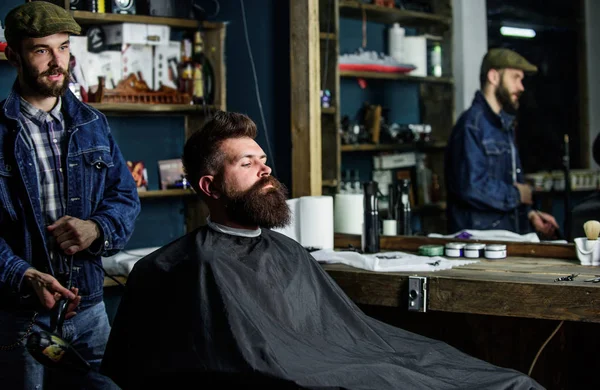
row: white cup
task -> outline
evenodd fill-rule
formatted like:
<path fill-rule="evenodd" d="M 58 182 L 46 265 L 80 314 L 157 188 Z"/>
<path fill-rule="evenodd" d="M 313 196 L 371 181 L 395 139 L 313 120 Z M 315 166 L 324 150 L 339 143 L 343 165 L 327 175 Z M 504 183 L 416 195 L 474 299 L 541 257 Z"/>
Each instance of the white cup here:
<path fill-rule="evenodd" d="M 392 220 L 386 219 L 387 220 L 383 220 L 383 235 L 386 236 L 393 236 L 397 235 L 397 222 L 396 220 Z"/>
<path fill-rule="evenodd" d="M 585 249 L 588 251 L 590 251 L 594 249 L 598 241 L 599 240 L 590 240 L 586 238 L 584 240 L 585 245 Z"/>

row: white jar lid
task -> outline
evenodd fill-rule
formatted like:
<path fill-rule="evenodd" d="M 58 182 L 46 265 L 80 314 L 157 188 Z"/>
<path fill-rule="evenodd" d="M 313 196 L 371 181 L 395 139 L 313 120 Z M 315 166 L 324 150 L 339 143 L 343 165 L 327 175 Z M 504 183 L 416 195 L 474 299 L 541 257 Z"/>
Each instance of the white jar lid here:
<path fill-rule="evenodd" d="M 487 250 L 485 251 L 502 251 L 506 250 L 506 245 L 504 244 L 490 244 L 492 245 L 487 245 L 485 249 Z"/>
<path fill-rule="evenodd" d="M 463 249 L 466 245 L 466 243 L 456 242 L 449 242 L 451 243 L 446 243 L 445 247 L 449 249 Z"/>
<path fill-rule="evenodd" d="M 485 244 L 481 243 L 470 243 L 466 245 L 465 249 L 468 250 L 480 250 L 485 248 L 486 246 Z"/>

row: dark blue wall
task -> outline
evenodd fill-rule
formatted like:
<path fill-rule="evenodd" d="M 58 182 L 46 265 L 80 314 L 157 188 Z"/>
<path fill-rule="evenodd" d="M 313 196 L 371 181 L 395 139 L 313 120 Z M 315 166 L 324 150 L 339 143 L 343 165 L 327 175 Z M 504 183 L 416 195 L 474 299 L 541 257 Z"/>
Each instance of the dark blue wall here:
<path fill-rule="evenodd" d="M 261 118 L 252 69 L 245 36 L 241 0 L 220 0 L 221 9 L 215 20 L 228 21 L 226 42 L 227 86 L 227 107 L 229 111 L 243 112 L 251 117 L 257 124 L 259 131 L 257 142 L 264 150 L 276 175 L 286 186 L 291 187 L 290 78 L 289 7 L 288 1 L 276 0 L 243 0 L 249 40 L 256 71 L 259 92 L 266 124 L 266 132 Z"/>

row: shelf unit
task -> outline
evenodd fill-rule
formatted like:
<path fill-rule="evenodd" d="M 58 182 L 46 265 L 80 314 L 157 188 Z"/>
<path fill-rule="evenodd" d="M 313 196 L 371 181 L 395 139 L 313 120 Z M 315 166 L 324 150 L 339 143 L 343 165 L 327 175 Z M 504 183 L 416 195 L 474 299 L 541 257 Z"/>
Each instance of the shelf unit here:
<path fill-rule="evenodd" d="M 355 0 L 319 0 L 319 14 L 321 66 L 320 72 L 321 80 L 325 79 L 324 89 L 330 89 L 332 97 L 331 106 L 335 111 L 335 115 L 326 115 L 323 110 L 321 117 L 322 151 L 322 194 L 333 195 L 339 192 L 341 182 L 342 156 L 353 159 L 354 153 L 372 154 L 416 151 L 427 154 L 432 171 L 439 175 L 439 180 L 443 185 L 443 152 L 454 122 L 454 80 L 452 76 L 452 16 L 451 0 L 431 0 L 432 13 L 419 12 L 395 8 L 387 8 Z M 340 144 L 340 117 L 345 114 L 352 116 L 356 113 L 344 113 L 342 107 L 345 92 L 340 89 L 340 79 L 362 79 L 371 80 L 373 84 L 390 83 L 413 83 L 418 85 L 421 122 L 432 125 L 432 135 L 436 141 L 426 145 L 418 144 Z M 389 25 L 398 22 L 404 27 L 414 28 L 419 35 L 426 34 L 441 36 L 442 55 L 444 72 L 441 77 L 426 76 L 422 77 L 408 74 L 339 70 L 340 40 L 344 33 L 340 28 L 340 18 L 348 18 Z M 445 209 L 445 190 L 442 185 L 442 201 L 438 204 L 422 206 L 422 215 L 437 216 Z M 383 102 L 370 101 L 371 104 L 379 104 Z"/>
<path fill-rule="evenodd" d="M 120 114 L 124 115 L 137 114 L 149 114 L 172 115 L 182 115 L 203 114 L 205 109 L 210 112 L 214 111 L 220 108 L 220 106 L 210 105 L 204 107 L 200 105 L 174 104 L 149 104 L 127 103 L 89 103 L 89 105 L 106 114 Z"/>
<path fill-rule="evenodd" d="M 4 52 L 0 52 L 0 61 L 6 61 L 7 59 L 6 54 Z"/>
<path fill-rule="evenodd" d="M 397 80 L 413 82 L 427 83 L 431 83 L 454 84 L 454 80 L 450 77 L 418 76 L 412 76 L 407 74 L 374 72 L 364 71 L 351 71 L 343 70 L 338 73 L 340 73 L 340 77 L 353 78 L 378 79 L 389 80 Z"/>
<path fill-rule="evenodd" d="M 391 151 L 406 152 L 412 151 L 425 152 L 444 150 L 447 144 L 445 141 L 438 141 L 436 142 L 421 144 L 416 143 L 414 144 L 345 144 L 341 146 L 341 152 L 387 152 Z"/>
<path fill-rule="evenodd" d="M 394 8 L 383 7 L 354 0 L 339 0 L 340 15 L 343 17 L 362 19 L 364 10 L 367 20 L 378 23 L 391 24 L 396 22 L 417 27 L 422 27 L 437 26 L 446 28 L 450 28 L 452 24 L 452 18 L 448 16 Z"/>
<path fill-rule="evenodd" d="M 107 13 L 96 13 L 85 11 L 70 11 L 75 19 L 85 30 L 87 26 L 120 23 L 138 23 L 167 25 L 173 29 L 193 31 L 199 29 L 203 32 L 204 48 L 205 57 L 211 62 L 214 73 L 214 84 L 215 92 L 213 104 L 208 106 L 180 104 L 96 103 L 89 104 L 109 116 L 183 116 L 185 124 L 183 131 L 186 139 L 201 126 L 205 117 L 204 113 L 216 110 L 226 110 L 226 72 L 224 52 L 225 48 L 226 23 L 214 22 L 200 22 L 189 19 L 136 15 L 127 15 Z M 141 199 L 157 199 L 180 198 L 184 201 L 185 209 L 186 231 L 190 231 L 203 224 L 208 213 L 206 206 L 192 190 L 160 190 L 142 191 L 138 193 Z M 54 1 L 69 11 L 71 5 L 69 0 Z"/>

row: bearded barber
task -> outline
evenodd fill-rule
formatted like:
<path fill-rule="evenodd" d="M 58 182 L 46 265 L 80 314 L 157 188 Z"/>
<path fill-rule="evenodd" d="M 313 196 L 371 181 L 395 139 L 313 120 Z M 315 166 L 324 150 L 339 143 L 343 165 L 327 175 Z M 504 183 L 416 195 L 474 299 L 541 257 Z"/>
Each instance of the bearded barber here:
<path fill-rule="evenodd" d="M 17 69 L 17 78 L 9 95 L 0 106 L 0 387 L 9 389 L 85 388 L 75 383 L 86 378 L 65 372 L 54 373 L 37 362 L 28 352 L 25 346 L 29 333 L 50 329 L 56 303 L 62 297 L 71 301 L 61 336 L 90 364 L 93 373 L 98 371 L 110 330 L 109 323 L 103 300 L 103 273 L 101 257 L 114 254 L 124 247 L 132 234 L 140 206 L 135 184 L 118 147 L 111 134 L 106 117 L 95 109 L 79 101 L 69 89 L 70 36 L 82 30 L 67 10 L 46 1 L 36 1 L 22 4 L 8 12 L 4 23 L 7 42 L 6 56 L 10 64 Z M 100 388 L 108 389 L 105 382 Z M 70 280 L 73 288 L 68 290 Z"/>
<path fill-rule="evenodd" d="M 535 74 L 538 68 L 516 52 L 503 48 L 489 49 L 482 61 L 480 75 L 481 89 L 476 92 L 471 107 L 464 112 L 455 124 L 448 142 L 445 158 L 445 180 L 448 196 L 448 232 L 453 233 L 466 229 L 481 230 L 506 230 L 521 234 L 535 231 L 544 238 L 552 238 L 559 226 L 552 215 L 532 209 L 532 188 L 524 182 L 520 159 L 515 143 L 515 118 L 519 105 L 519 98 L 524 91 L 523 80 L 526 74 Z"/>

